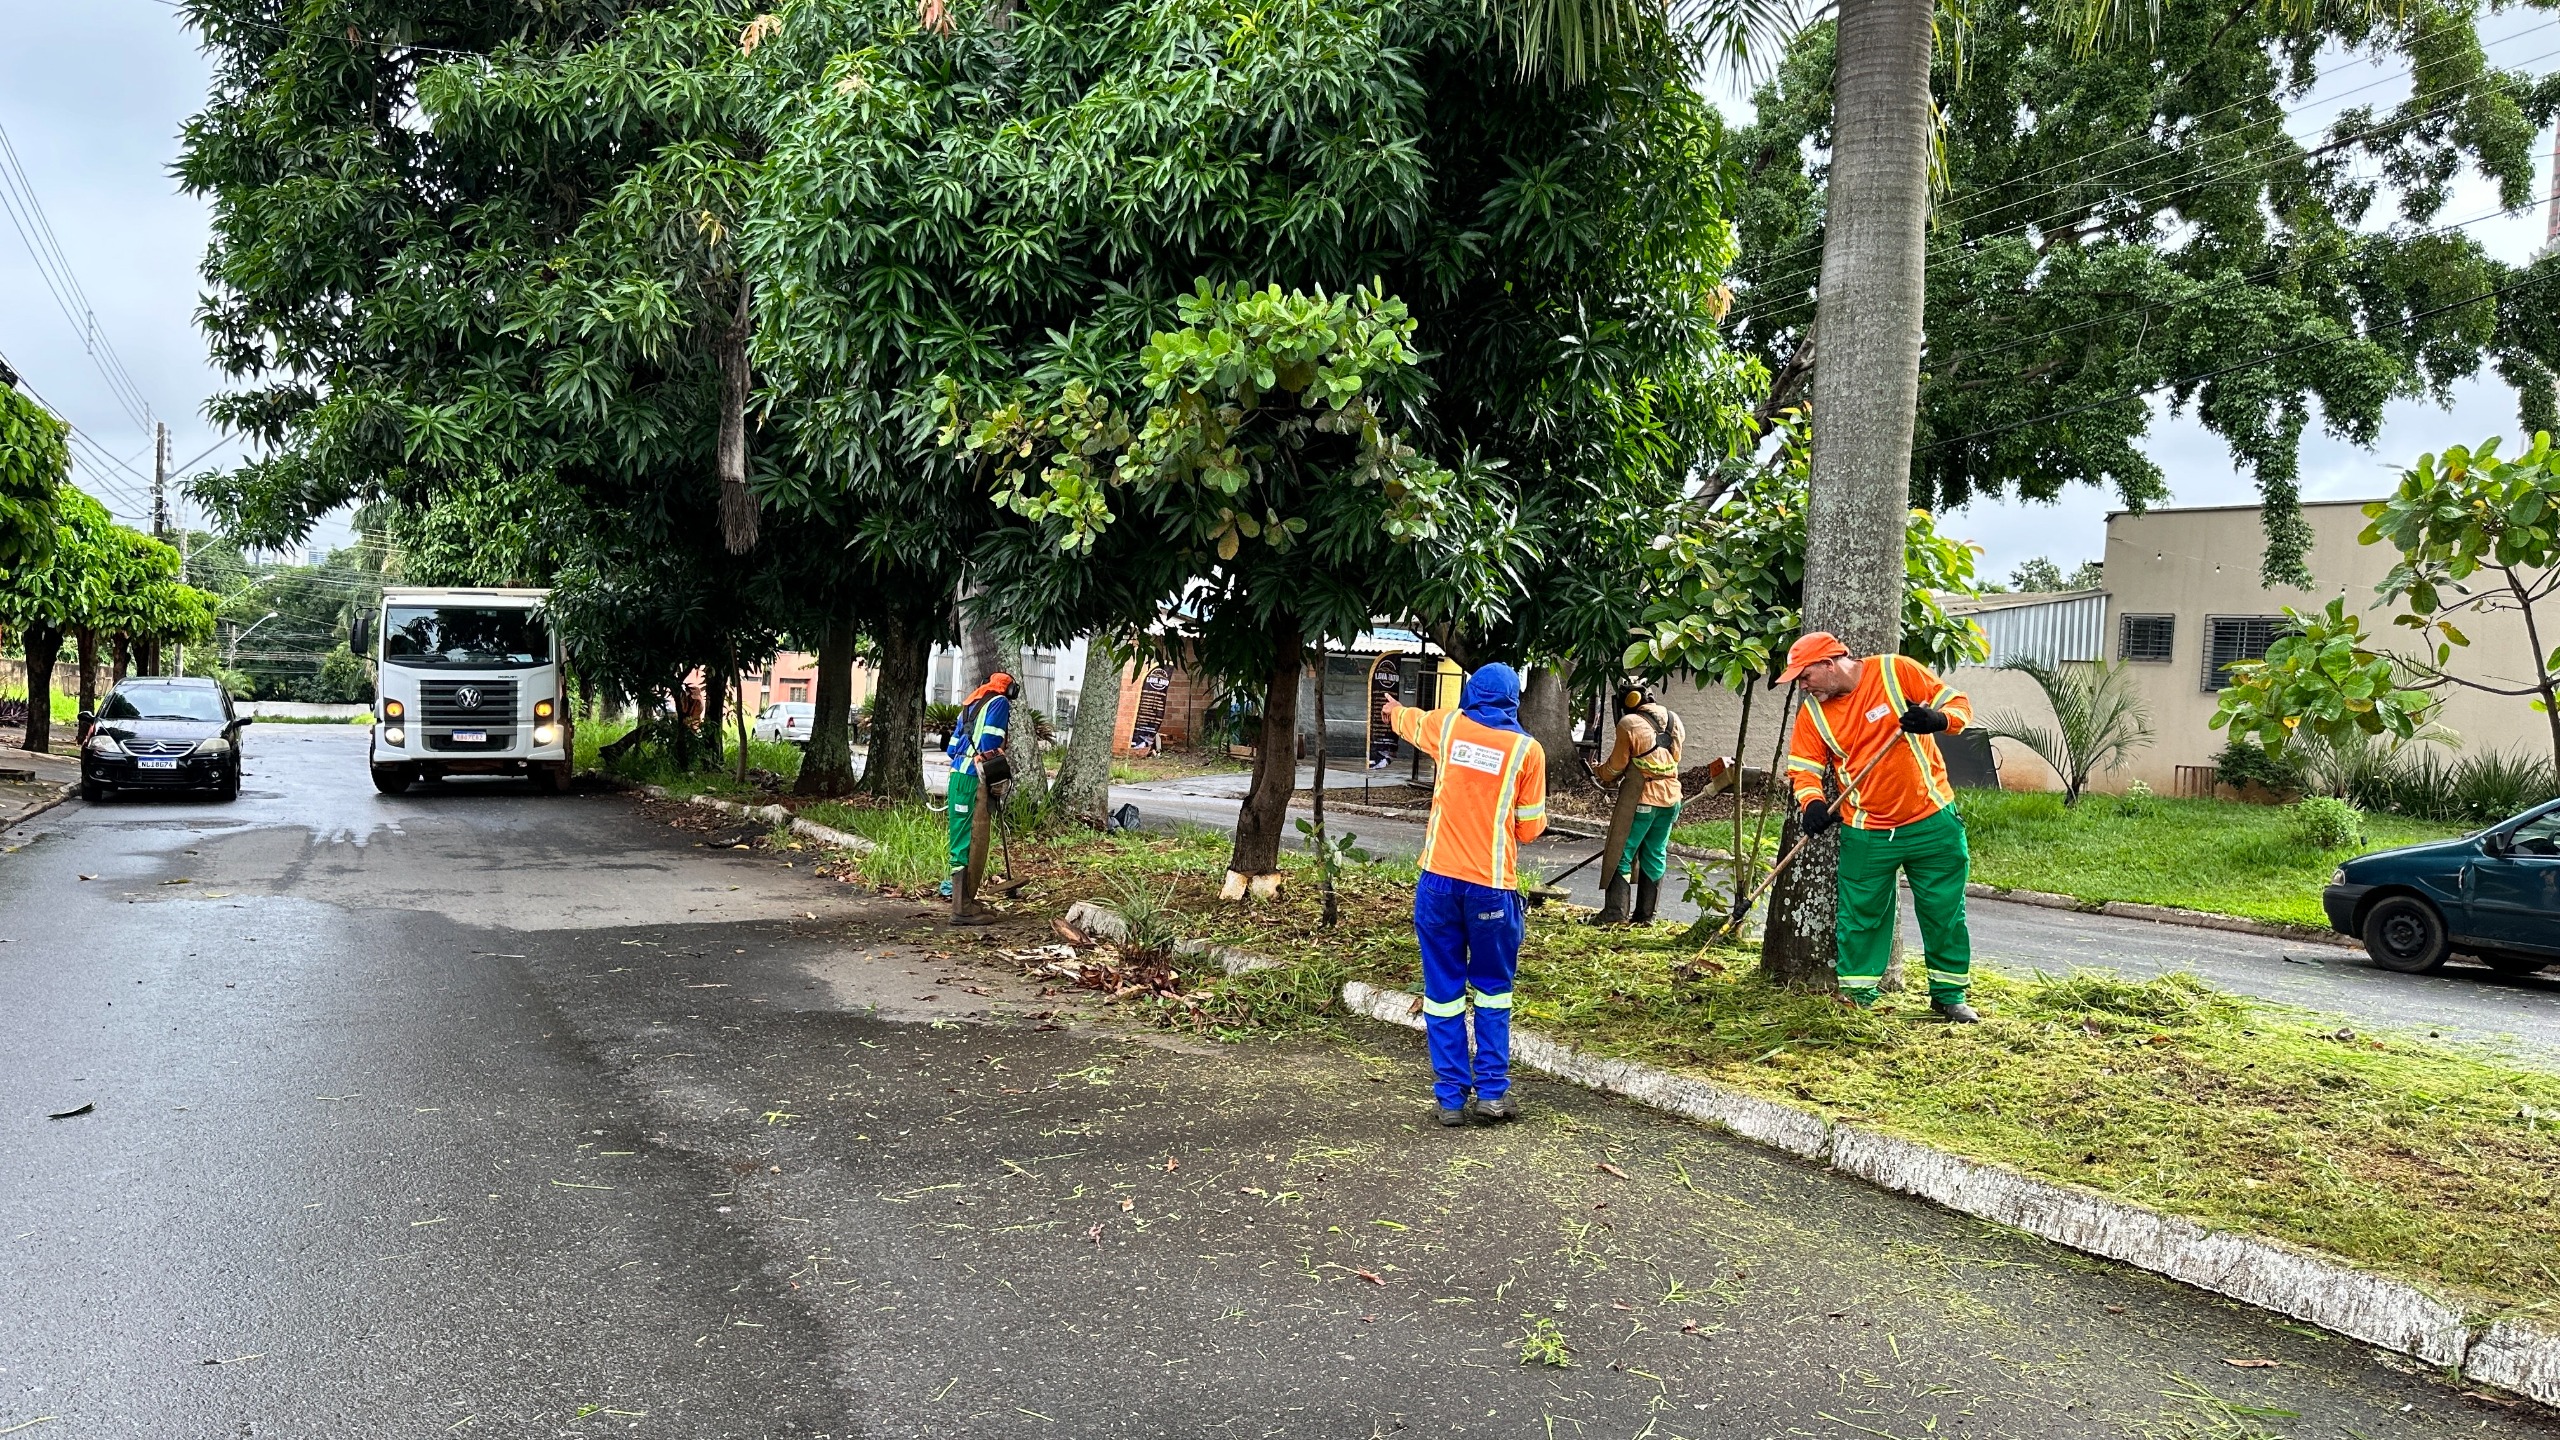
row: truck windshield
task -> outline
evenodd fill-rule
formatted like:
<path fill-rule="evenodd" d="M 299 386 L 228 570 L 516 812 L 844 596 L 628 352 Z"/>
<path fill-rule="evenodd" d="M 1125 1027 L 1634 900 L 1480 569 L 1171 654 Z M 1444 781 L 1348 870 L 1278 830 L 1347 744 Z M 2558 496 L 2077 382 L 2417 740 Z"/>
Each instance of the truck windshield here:
<path fill-rule="evenodd" d="M 541 618 L 530 609 L 394 605 L 386 608 L 382 652 L 385 662 L 409 668 L 516 668 L 550 663 L 550 636 Z"/>

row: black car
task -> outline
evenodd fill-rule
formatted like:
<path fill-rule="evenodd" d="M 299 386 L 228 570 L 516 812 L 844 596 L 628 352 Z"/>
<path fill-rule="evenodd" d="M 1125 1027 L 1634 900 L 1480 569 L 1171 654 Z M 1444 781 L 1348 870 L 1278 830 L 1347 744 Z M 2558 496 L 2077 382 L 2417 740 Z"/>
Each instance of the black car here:
<path fill-rule="evenodd" d="M 210 679 L 135 676 L 120 683 L 104 698 L 96 715 L 80 717 L 87 734 L 81 753 L 83 799 L 95 802 L 118 790 L 209 789 L 225 800 L 237 798 L 241 777 L 240 732 L 251 718 L 236 715 L 229 694 Z"/>
<path fill-rule="evenodd" d="M 2441 968 L 2452 951 L 2476 955 L 2503 973 L 2530 974 L 2560 962 L 2560 801 L 2551 801 L 2469 836 L 2359 856 L 2340 867 L 2323 893 L 2324 907 L 2334 930 L 2362 939 L 2376 964 L 2391 970 L 2417 974 Z"/>

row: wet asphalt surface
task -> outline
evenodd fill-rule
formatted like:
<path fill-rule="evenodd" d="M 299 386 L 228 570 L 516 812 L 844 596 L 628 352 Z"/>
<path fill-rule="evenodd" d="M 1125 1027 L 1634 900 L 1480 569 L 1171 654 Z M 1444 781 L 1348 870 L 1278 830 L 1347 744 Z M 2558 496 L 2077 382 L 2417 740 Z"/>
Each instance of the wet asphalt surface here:
<path fill-rule="evenodd" d="M 1647 1112 L 1530 1079 L 1519 1126 L 1451 1132 L 1430 1125 L 1418 1037 L 1380 1026 L 1332 1043 L 1218 1045 L 1131 1028 L 1036 989 L 995 958 L 1029 927 L 968 938 L 767 852 L 706 848 L 705 811 L 474 784 L 383 800 L 366 785 L 359 731 L 278 726 L 253 731 L 243 799 L 68 805 L 1 839 L 0 985 L 8 996 L 0 1097 L 0 1432 L 40 1437 L 777 1436 L 2526 1436 L 2560 1432 L 2346 1343 L 1957 1217 Z M 1552 1341 L 1567 1367 L 1523 1363 L 1524 1343 Z"/>
<path fill-rule="evenodd" d="M 2504 976 L 2465 956 L 2434 975 L 2397 975 L 2372 964 L 2359 945 L 2275 938 L 1979 899 L 1967 906 L 1977 965 L 2013 975 L 2097 968 L 2142 978 L 2183 970 L 2226 990 L 2345 1017 L 2360 1027 L 2426 1034 L 2482 1044 L 2538 1066 L 2560 1066 L 2560 969 L 2531 976 Z M 1150 825 L 1191 824 L 1231 830 L 1246 776 L 1214 776 L 1115 788 L 1114 799 L 1138 804 Z M 1383 853 L 1418 854 L 1423 827 L 1419 819 L 1336 811 L 1330 827 L 1355 833 L 1364 847 Z M 1529 863 L 1554 876 L 1594 853 L 1599 841 L 1551 834 L 1523 848 Z M 1594 863 L 1564 881 L 1575 903 L 1596 907 L 1601 901 L 1602 868 Z M 1662 896 L 1663 917 L 1686 922 L 1697 912 L 1679 898 L 1683 885 L 1676 859 Z M 1332 775 L 1336 800 L 1359 803 L 1360 773 Z M 1903 901 L 1904 941 L 1916 952 L 1922 941 L 1906 892 Z"/>

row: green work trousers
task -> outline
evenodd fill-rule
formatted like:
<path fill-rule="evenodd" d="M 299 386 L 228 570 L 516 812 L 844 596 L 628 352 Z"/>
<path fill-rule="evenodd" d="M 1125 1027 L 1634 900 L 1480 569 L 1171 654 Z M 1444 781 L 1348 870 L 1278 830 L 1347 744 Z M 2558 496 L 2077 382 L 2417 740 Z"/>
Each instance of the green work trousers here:
<path fill-rule="evenodd" d="M 1680 810 L 1679 806 L 1641 806 L 1638 810 L 1629 831 L 1624 849 L 1616 868 L 1620 875 L 1633 875 L 1640 862 L 1642 878 L 1660 880 L 1666 873 L 1671 830 Z M 1639 783 L 1631 778 L 1624 783 Z"/>
<path fill-rule="evenodd" d="M 1862 1005 L 1874 1003 L 1888 964 L 1894 930 L 1898 922 L 1896 872 L 1908 876 L 1924 944 L 1929 991 L 1933 1002 L 1953 1003 L 1965 1000 L 1970 976 L 1970 940 L 1965 907 L 1970 855 L 1962 822 L 1951 807 L 1895 831 L 1842 827 L 1839 847 L 1836 970 L 1842 995 Z"/>
<path fill-rule="evenodd" d="M 971 861 L 972 833 L 980 786 L 978 776 L 954 771 L 949 777 L 947 790 L 949 870 L 958 871 L 967 868 Z"/>

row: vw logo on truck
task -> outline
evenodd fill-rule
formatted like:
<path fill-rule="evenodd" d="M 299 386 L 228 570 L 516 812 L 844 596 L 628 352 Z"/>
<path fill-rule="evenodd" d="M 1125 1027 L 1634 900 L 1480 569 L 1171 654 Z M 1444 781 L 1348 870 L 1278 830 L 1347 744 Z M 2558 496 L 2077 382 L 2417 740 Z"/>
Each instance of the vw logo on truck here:
<path fill-rule="evenodd" d="M 547 792 L 565 791 L 571 773 L 573 749 L 558 643 L 547 622 L 545 589 L 387 587 L 377 612 L 359 618 L 350 639 L 359 654 L 375 663 L 376 700 L 370 774 L 384 794 L 400 794 L 416 782 L 463 774 L 523 775 Z"/>

